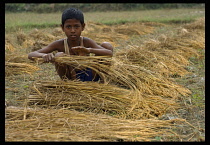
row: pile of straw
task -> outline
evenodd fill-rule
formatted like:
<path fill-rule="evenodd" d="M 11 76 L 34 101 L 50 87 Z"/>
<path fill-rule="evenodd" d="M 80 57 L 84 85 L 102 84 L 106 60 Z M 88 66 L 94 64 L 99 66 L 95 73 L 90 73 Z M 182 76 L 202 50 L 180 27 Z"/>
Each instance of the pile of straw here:
<path fill-rule="evenodd" d="M 135 22 L 137 23 L 132 23 L 124 25 L 110 26 L 98 23 L 88 22 L 86 25 L 85 30 L 82 34 L 83 36 L 88 37 L 100 43 L 103 42 L 109 42 L 115 47 L 121 46 L 119 45 L 119 41 L 123 41 L 128 40 L 131 36 L 136 35 L 134 36 L 140 35 L 144 35 L 150 33 L 151 33 L 154 31 L 154 27 L 152 26 L 148 26 L 141 23 Z"/>
<path fill-rule="evenodd" d="M 28 98 L 28 103 L 33 104 L 44 107 L 50 107 L 54 108 L 54 107 L 58 108 L 63 107 L 71 109 L 81 110 L 84 111 L 88 111 L 110 115 L 114 115 L 115 117 L 136 119 L 143 118 L 156 118 L 162 116 L 165 112 L 169 110 L 173 110 L 178 107 L 176 103 L 174 98 L 166 98 L 158 96 L 150 95 L 142 95 L 140 91 L 134 90 L 136 91 L 125 89 L 111 85 L 100 84 L 93 82 L 89 82 L 69 81 L 65 82 L 61 81 L 41 81 L 34 83 L 32 89 L 31 87 L 31 92 Z"/>
<path fill-rule="evenodd" d="M 14 52 L 15 49 L 13 45 L 7 41 L 5 39 L 5 51 Z"/>
<path fill-rule="evenodd" d="M 35 29 L 29 33 L 28 37 L 32 38 L 32 39 L 41 41 L 41 40 L 45 42 L 52 42 L 56 40 L 56 37 L 49 33 L 43 30 L 43 31 L 36 29 Z"/>
<path fill-rule="evenodd" d="M 30 74 L 35 71 L 39 70 L 40 69 L 36 66 L 25 63 L 17 63 L 9 62 L 5 62 L 5 76 L 8 76 L 21 74 L 26 73 Z"/>
<path fill-rule="evenodd" d="M 55 35 L 55 32 L 57 32 L 57 28 L 56 30 L 52 32 L 52 34 L 43 30 L 34 29 L 28 34 L 25 33 L 21 31 L 21 30 L 16 33 L 17 37 L 17 42 L 21 47 L 22 48 L 26 49 L 30 49 L 29 52 L 34 51 L 35 51 L 44 47 L 56 40 L 60 39 L 65 37 L 63 32 L 63 34 L 57 33 Z M 59 34 L 59 36 L 57 35 Z"/>
<path fill-rule="evenodd" d="M 183 76 L 189 73 L 185 68 L 189 63 L 189 58 L 194 56 L 198 58 L 203 56 L 200 56 L 197 50 L 200 49 L 204 49 L 205 47 L 205 36 L 203 30 L 202 32 L 194 30 L 189 29 L 188 28 L 187 33 L 181 33 L 171 37 L 169 36 L 163 35 L 161 36 L 156 39 L 151 39 L 145 42 L 143 46 L 133 46 L 129 45 L 126 49 L 122 49 L 116 52 L 116 57 L 123 61 L 125 63 L 129 62 L 136 65 L 140 66 L 163 75 L 166 76 Z M 193 24 L 189 24 L 183 27 L 191 28 L 195 28 L 196 27 L 194 23 Z M 197 22 L 196 24 L 204 24 L 199 21 L 200 23 Z M 194 25 L 191 27 L 189 26 Z"/>
<path fill-rule="evenodd" d="M 187 126 L 189 130 L 193 128 L 183 119 L 161 120 L 148 119 L 144 120 L 139 120 L 119 119 L 111 117 L 106 115 L 83 112 L 78 112 L 74 110 L 62 109 L 38 109 L 40 108 L 31 109 L 26 107 L 24 108 L 7 108 L 6 111 L 7 119 L 5 123 L 5 140 L 8 141 L 154 141 L 157 137 L 161 136 L 163 140 L 163 138 L 171 138 L 181 140 L 183 137 L 179 135 L 172 131 L 173 129 L 179 127 L 175 124 L 179 124 L 179 126 Z M 189 139 L 191 136 L 188 136 Z"/>
<path fill-rule="evenodd" d="M 197 29 L 201 30 L 205 30 L 205 16 L 204 18 L 200 18 L 197 20 L 191 23 L 187 24 L 184 25 L 184 28 L 193 30 Z"/>
<path fill-rule="evenodd" d="M 158 73 L 164 76 L 170 76 L 176 74 L 180 76 L 183 76 L 189 73 L 185 68 L 189 63 L 188 59 L 182 55 L 181 51 L 166 50 L 163 48 L 162 48 L 159 50 L 154 50 L 143 48 L 136 46 L 129 46 L 129 49 L 123 49 L 117 52 L 116 57 L 117 57 L 125 62 L 126 62 L 130 61 L 131 64 L 134 64 L 143 67 L 152 71 L 156 73 Z M 154 43 L 156 42 L 152 42 L 150 43 Z M 123 59 L 124 57 L 124 61 Z"/>
<path fill-rule="evenodd" d="M 5 54 L 5 60 L 6 62 L 21 63 L 28 63 L 32 62 L 32 61 L 28 59 L 28 55 L 27 54 L 23 54 L 17 55 L 17 51 L 15 54 L 15 52 L 13 53 L 9 53 Z"/>
<path fill-rule="evenodd" d="M 107 84 L 113 84 L 118 86 L 128 88 L 126 89 L 140 90 L 142 93 L 152 95 L 158 95 L 162 96 L 175 98 L 177 97 L 179 93 L 183 95 L 187 95 L 189 92 L 190 94 L 189 90 L 183 88 L 182 86 L 175 84 L 166 78 L 150 70 L 140 66 L 132 63 L 123 58 L 120 59 L 115 57 L 111 58 L 107 58 L 102 56 L 94 56 L 88 57 L 73 56 L 69 57 L 59 57 L 55 59 L 55 61 L 60 63 L 64 63 L 77 68 L 90 68 L 97 72 L 103 79 L 106 85 Z"/>
<path fill-rule="evenodd" d="M 104 80 L 104 84 L 99 84 L 95 82 L 64 81 L 46 81 L 34 82 L 31 93 L 28 99 L 37 105 L 54 106 L 64 106 L 68 108 L 104 113 L 113 114 L 118 117 L 125 118 L 154 118 L 162 116 L 167 110 L 173 110 L 177 107 L 176 101 L 181 95 L 186 96 L 191 92 L 187 89 L 182 87 L 151 71 L 139 66 L 122 62 L 121 60 L 104 56 L 89 56 L 85 57 L 77 56 L 73 56 L 69 57 L 59 57 L 55 58 L 55 62 L 64 63 L 79 69 L 90 68 L 96 71 Z"/>
<path fill-rule="evenodd" d="M 152 33 L 154 31 L 154 27 L 146 25 L 145 25 L 141 23 L 135 22 L 137 23 L 132 23 L 124 25 L 119 25 L 114 27 L 113 29 L 115 30 L 112 30 L 116 33 L 118 33 L 131 36 L 134 35 L 144 35 L 150 33 Z"/>

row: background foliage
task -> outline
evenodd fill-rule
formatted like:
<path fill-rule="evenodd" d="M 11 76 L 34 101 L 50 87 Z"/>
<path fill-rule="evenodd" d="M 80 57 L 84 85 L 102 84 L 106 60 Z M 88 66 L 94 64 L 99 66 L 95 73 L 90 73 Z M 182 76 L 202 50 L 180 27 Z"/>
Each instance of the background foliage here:
<path fill-rule="evenodd" d="M 69 7 L 74 7 L 80 9 L 84 12 L 99 11 L 116 11 L 135 10 L 141 10 L 158 9 L 162 9 L 181 8 L 195 8 L 202 7 L 206 6 L 202 3 L 155 3 L 6 3 L 5 6 L 5 12 L 29 12 L 46 13 L 57 12 L 61 12 L 65 9 Z"/>

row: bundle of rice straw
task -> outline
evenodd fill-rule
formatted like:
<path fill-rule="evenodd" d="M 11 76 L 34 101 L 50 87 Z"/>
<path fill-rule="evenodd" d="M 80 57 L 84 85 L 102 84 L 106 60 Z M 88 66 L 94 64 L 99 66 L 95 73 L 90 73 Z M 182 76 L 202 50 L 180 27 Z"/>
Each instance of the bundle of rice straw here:
<path fill-rule="evenodd" d="M 131 96 L 129 99 L 129 96 L 133 94 L 133 93 L 128 90 L 122 89 L 123 88 L 118 88 L 112 85 L 109 86 L 101 84 L 90 82 L 69 81 L 65 82 L 61 81 L 39 81 L 34 84 L 32 92 L 29 94 L 33 94 L 28 97 L 30 103 L 34 103 L 33 102 L 49 106 L 58 106 L 70 108 L 79 110 L 83 110 L 95 112 L 102 112 L 115 113 L 125 115 L 125 111 L 126 113 L 132 107 L 130 107 L 132 100 Z"/>
<path fill-rule="evenodd" d="M 179 140 L 186 139 L 182 136 L 172 131 L 179 128 L 186 127 L 190 130 L 194 127 L 183 119 L 162 120 L 148 119 L 144 120 L 140 120 L 118 119 L 110 116 L 85 112 L 79 112 L 74 110 L 62 109 L 54 109 L 26 108 L 12 108 L 8 107 L 6 110 L 7 117 L 5 123 L 5 140 L 8 141 L 155 141 L 157 136 L 163 139 L 168 139 Z M 184 137 L 188 136 L 187 139 L 191 137 L 187 135 Z"/>
<path fill-rule="evenodd" d="M 179 107 L 176 103 L 176 97 L 166 97 L 159 95 L 150 95 L 141 93 L 139 90 L 133 90 L 121 88 L 110 84 L 99 84 L 95 82 L 66 81 L 38 81 L 33 84 L 30 94 L 28 98 L 28 104 L 32 105 L 33 104 L 43 107 L 59 108 L 63 107 L 83 111 L 90 111 L 92 112 L 106 114 L 121 118 L 130 118 L 134 119 L 145 118 L 156 118 L 162 116 L 167 111 L 173 111 Z M 161 90 L 159 93 L 161 94 Z"/>
<path fill-rule="evenodd" d="M 36 66 L 25 63 L 17 63 L 9 62 L 5 62 L 5 76 L 16 75 L 26 73 L 30 74 L 35 71 L 39 70 L 40 69 Z"/>
<path fill-rule="evenodd" d="M 41 81 L 34 84 L 31 94 L 29 97 L 29 102 L 37 103 L 41 101 L 43 105 L 52 106 L 63 105 L 74 109 L 87 110 L 112 114 L 124 118 L 153 118 L 161 116 L 168 110 L 173 110 L 178 106 L 175 102 L 181 95 L 186 96 L 191 93 L 189 90 L 172 82 L 160 75 L 137 65 L 122 62 L 120 59 L 113 58 L 105 56 L 73 56 L 69 57 L 59 57 L 55 58 L 55 62 L 64 63 L 79 69 L 91 68 L 103 78 L 105 84 L 100 84 L 93 82 L 84 82 L 70 81 L 64 82 L 54 81 Z"/>
<path fill-rule="evenodd" d="M 98 73 L 103 80 L 104 80 L 105 84 L 112 84 L 130 89 L 139 90 L 143 93 L 145 93 L 151 95 L 160 95 L 162 96 L 176 98 L 180 92 L 182 95 L 186 95 L 191 92 L 188 91 L 190 90 L 185 89 L 181 86 L 173 83 L 166 78 L 152 71 L 145 69 L 145 68 L 138 65 L 133 64 L 129 62 L 130 61 L 126 62 L 122 59 L 119 59 L 115 57 L 111 58 L 104 56 L 93 56 L 89 57 L 89 56 L 85 57 L 77 56 L 73 56 L 69 57 L 57 57 L 55 60 L 56 62 L 63 63 L 67 64 L 76 68 L 90 68 Z"/>

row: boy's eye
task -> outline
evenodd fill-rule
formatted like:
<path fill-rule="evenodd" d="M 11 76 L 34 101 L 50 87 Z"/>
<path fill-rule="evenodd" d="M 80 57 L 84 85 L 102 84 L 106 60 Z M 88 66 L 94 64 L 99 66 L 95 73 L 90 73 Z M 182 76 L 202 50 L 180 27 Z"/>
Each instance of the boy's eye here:
<path fill-rule="evenodd" d="M 81 26 L 77 25 L 73 27 L 76 28 L 76 29 L 80 27 Z"/>
<path fill-rule="evenodd" d="M 75 26 L 73 26 L 74 29 L 77 29 L 81 26 L 77 25 Z M 70 28 L 68 29 L 72 28 L 72 26 L 68 25 L 68 26 L 65 27 L 68 28 Z"/>

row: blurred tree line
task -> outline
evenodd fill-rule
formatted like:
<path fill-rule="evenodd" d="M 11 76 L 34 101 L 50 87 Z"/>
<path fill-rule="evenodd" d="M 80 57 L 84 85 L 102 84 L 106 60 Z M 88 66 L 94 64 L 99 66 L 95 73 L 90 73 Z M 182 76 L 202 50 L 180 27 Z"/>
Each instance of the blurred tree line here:
<path fill-rule="evenodd" d="M 83 11 L 83 12 L 104 11 L 123 11 L 127 10 L 129 11 L 136 10 L 140 10 L 159 9 L 163 9 L 182 8 L 198 8 L 202 7 L 203 8 L 205 7 L 205 3 L 5 3 L 5 12 L 29 12 L 46 13 L 57 12 L 61 12 L 65 9 L 71 7 L 77 8 Z"/>

